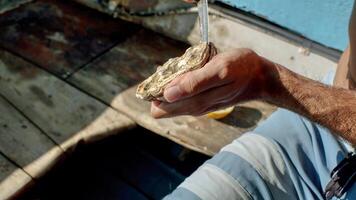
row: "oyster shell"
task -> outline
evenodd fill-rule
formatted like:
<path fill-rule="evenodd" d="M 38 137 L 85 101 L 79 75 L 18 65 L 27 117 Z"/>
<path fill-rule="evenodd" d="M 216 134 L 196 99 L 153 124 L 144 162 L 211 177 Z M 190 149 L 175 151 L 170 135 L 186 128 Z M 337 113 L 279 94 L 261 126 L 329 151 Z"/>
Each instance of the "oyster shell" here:
<path fill-rule="evenodd" d="M 170 59 L 165 63 L 163 65 L 158 67 L 155 73 L 141 83 L 138 87 L 136 93 L 136 97 L 145 100 L 149 101 L 156 100 L 163 100 L 163 95 L 164 89 L 172 80 L 181 75 L 190 71 L 198 69 L 202 67 L 213 57 L 217 54 L 217 50 L 212 43 L 201 43 L 191 47 L 186 50 L 186 51 L 182 56 Z"/>

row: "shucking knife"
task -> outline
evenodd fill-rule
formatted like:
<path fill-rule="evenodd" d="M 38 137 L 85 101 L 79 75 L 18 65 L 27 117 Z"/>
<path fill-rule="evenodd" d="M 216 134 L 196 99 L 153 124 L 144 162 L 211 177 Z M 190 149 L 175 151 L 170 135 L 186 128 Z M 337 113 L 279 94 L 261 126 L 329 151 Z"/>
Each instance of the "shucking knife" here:
<path fill-rule="evenodd" d="M 209 35 L 208 37 L 209 30 L 209 26 L 208 9 L 208 0 L 200 0 L 197 4 L 198 8 L 199 18 L 200 27 L 201 37 L 202 42 L 209 42 Z"/>

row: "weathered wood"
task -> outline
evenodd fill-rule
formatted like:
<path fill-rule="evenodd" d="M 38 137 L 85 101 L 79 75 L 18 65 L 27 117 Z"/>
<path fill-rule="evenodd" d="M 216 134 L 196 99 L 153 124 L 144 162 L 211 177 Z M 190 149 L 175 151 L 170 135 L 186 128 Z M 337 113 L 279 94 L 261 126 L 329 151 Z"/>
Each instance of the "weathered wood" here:
<path fill-rule="evenodd" d="M 235 115 L 241 115 L 240 119 L 244 121 L 237 123 L 225 123 L 210 119 L 204 116 L 200 117 L 183 116 L 165 119 L 155 119 L 150 116 L 150 104 L 136 98 L 135 95 L 136 87 L 132 87 L 119 95 L 111 101 L 111 105 L 118 110 L 124 112 L 142 126 L 148 129 L 172 140 L 184 146 L 208 155 L 214 155 L 224 146 L 230 143 L 244 133 L 256 127 L 257 123 L 262 120 L 267 118 L 274 110 L 274 107 L 261 103 L 252 102 L 243 104 L 246 107 L 253 107 L 253 109 L 259 110 L 259 107 L 254 107 L 253 104 L 260 104 L 264 110 L 259 118 L 257 118 L 249 113 L 236 112 Z M 239 125 L 240 124 L 247 124 L 255 119 L 255 124 L 249 124 L 248 127 Z"/>
<path fill-rule="evenodd" d="M 31 176 L 37 178 L 44 174 L 49 168 L 55 164 L 63 153 L 63 151 L 21 114 L 6 101 L 0 97 L 0 119 L 0 151 L 15 163 L 20 166 Z"/>
<path fill-rule="evenodd" d="M 136 124 L 130 119 L 89 96 L 83 93 L 48 73 L 36 67 L 13 55 L 0 50 L 0 93 L 4 96 L 18 108 L 50 137 L 65 150 L 75 147 L 79 142 L 88 142 L 102 137 L 106 137 L 111 134 L 114 134 L 132 127 Z"/>
<path fill-rule="evenodd" d="M 157 120 L 152 118 L 150 115 L 150 103 L 139 100 L 135 97 L 135 87 L 133 87 L 118 96 L 115 100 L 111 102 L 113 107 L 130 115 L 130 117 L 136 120 L 138 124 L 148 129 L 172 140 L 186 147 L 208 155 L 212 155 L 219 151 L 222 145 L 228 144 L 231 141 L 239 136 L 241 132 L 236 130 L 232 127 L 223 124 L 213 120 L 205 118 L 200 118 L 185 116 L 166 119 L 161 119 Z"/>
<path fill-rule="evenodd" d="M 238 123 L 232 119 L 227 119 L 226 124 L 210 119 L 203 117 L 199 118 L 191 117 L 181 117 L 170 119 L 165 119 L 155 120 L 150 116 L 149 107 L 149 103 L 138 100 L 134 95 L 135 91 L 134 86 L 148 76 L 155 70 L 155 66 L 164 62 L 170 58 L 181 54 L 187 46 L 158 35 L 149 31 L 143 31 L 139 34 L 135 35 L 124 43 L 118 45 L 100 58 L 73 75 L 68 81 L 109 104 L 116 109 L 125 113 L 133 119 L 139 124 L 148 129 L 172 140 L 187 147 L 209 155 L 215 154 L 223 146 L 229 143 L 243 133 L 255 127 L 258 122 L 265 118 L 273 111 L 273 107 L 260 103 L 247 104 L 239 108 L 245 110 L 242 112 L 237 112 L 237 115 L 245 114 L 239 118 L 243 121 Z"/>
<path fill-rule="evenodd" d="M 58 75 L 64 77 L 68 76 L 79 68 L 110 48 L 120 41 L 125 40 L 127 36 L 137 31 L 137 26 L 121 20 L 116 20 L 111 17 L 70 1 L 48 0 L 40 0 L 33 3 L 29 3 L 19 8 L 1 15 L 0 20 L 0 46 L 12 51 Z"/>
<path fill-rule="evenodd" d="M 265 112 L 241 107 L 238 116 L 245 112 L 247 117 L 241 117 L 243 124 L 233 119 L 223 121 L 234 126 L 229 126 L 211 119 L 187 117 L 161 120 L 155 120 L 150 117 L 147 103 L 139 101 L 133 96 L 133 88 L 121 95 L 118 94 L 134 86 L 152 73 L 157 65 L 163 63 L 168 59 L 182 54 L 187 45 L 135 26 L 133 31 L 127 32 L 132 25 L 126 26 L 122 21 L 118 27 L 109 24 L 89 11 L 79 11 L 70 3 L 63 4 L 58 1 L 38 1 L 32 4 L 22 7 L 0 19 L 0 25 L 5 26 L 0 31 L 0 41 L 4 41 L 3 46 L 46 68 L 52 72 L 65 77 L 74 72 L 82 65 L 114 44 L 113 40 L 118 41 L 114 35 L 122 32 L 122 42 L 83 69 L 71 76 L 68 80 L 75 85 L 127 114 L 143 126 L 188 147 L 210 155 L 214 154 L 224 145 L 230 142 L 244 132 L 252 128 L 262 119 L 270 113 L 269 109 Z M 65 150 L 75 145 L 82 140 L 105 136 L 119 129 L 132 126 L 133 122 L 118 114 L 113 110 L 76 90 L 70 86 L 25 62 L 15 59 L 7 53 L 2 53 L 3 66 L 0 70 L 0 82 L 4 87 L 0 88 L 0 92 L 4 95 L 28 116 Z M 115 39 L 107 41 L 105 48 L 95 51 L 95 42 L 111 36 Z M 84 28 L 89 27 L 90 31 Z"/>
<path fill-rule="evenodd" d="M 13 164 L 8 160 L 0 154 L 0 199 L 3 200 L 7 200 L 12 198 L 16 195 L 24 188 L 32 183 L 32 178 L 21 169 L 20 169 Z"/>
<path fill-rule="evenodd" d="M 180 42 L 175 41 L 148 30 L 143 29 L 124 42 L 119 44 L 83 69 L 78 73 L 75 74 L 67 80 L 69 81 L 95 96 L 108 101 L 121 92 L 130 87 L 135 85 L 143 80 L 154 72 L 157 65 L 162 64 L 171 57 L 175 57 L 181 55 L 188 46 Z"/>
<path fill-rule="evenodd" d="M 19 6 L 24 3 L 32 1 L 33 0 L 0 0 L 0 14 L 15 8 Z"/>
<path fill-rule="evenodd" d="M 192 4 L 184 3 L 183 1 L 161 0 L 144 0 L 146 1 L 138 0 L 109 0 L 105 1 L 89 0 L 74 0 L 81 3 L 85 5 L 103 12 L 116 16 L 120 14 L 152 14 L 173 11 L 171 10 L 185 9 L 193 6 Z"/>

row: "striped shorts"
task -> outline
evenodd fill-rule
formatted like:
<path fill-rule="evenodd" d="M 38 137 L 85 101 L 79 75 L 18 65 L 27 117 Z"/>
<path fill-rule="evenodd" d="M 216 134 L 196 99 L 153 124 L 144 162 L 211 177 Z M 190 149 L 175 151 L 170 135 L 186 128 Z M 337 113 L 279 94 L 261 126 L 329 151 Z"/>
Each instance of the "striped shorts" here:
<path fill-rule="evenodd" d="M 348 151 L 347 147 L 340 139 L 336 137 L 328 130 L 292 112 L 283 109 L 279 109 L 268 119 L 256 128 L 253 132 L 247 133 L 242 136 L 223 148 L 218 154 L 206 162 L 189 177 L 172 193 L 164 198 L 166 200 L 175 200 L 179 199 L 190 200 L 212 200 L 253 199 L 279 199 L 283 200 L 302 199 L 324 199 L 323 192 L 330 179 L 330 174 L 332 170 L 346 155 Z M 356 199 L 356 183 L 344 196 L 342 199 Z"/>

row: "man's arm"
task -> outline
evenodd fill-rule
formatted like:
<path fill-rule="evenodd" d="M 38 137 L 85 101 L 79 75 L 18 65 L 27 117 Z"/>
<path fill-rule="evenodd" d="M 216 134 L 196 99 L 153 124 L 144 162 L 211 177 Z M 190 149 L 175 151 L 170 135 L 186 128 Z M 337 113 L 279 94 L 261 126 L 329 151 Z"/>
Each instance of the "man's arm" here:
<path fill-rule="evenodd" d="M 259 56 L 252 51 L 247 49 L 238 49 L 233 51 L 220 54 L 213 58 L 205 67 L 188 73 L 174 80 L 166 89 L 164 93 L 164 98 L 170 103 L 162 102 L 153 102 L 152 107 L 152 115 L 157 118 L 188 114 L 191 115 L 200 115 L 214 110 L 241 102 L 256 99 L 266 101 L 270 103 L 296 112 L 328 128 L 355 145 L 356 143 L 356 91 L 327 86 L 297 74 L 281 66 Z"/>
<path fill-rule="evenodd" d="M 356 92 L 354 91 L 340 88 L 330 87 L 320 83 L 301 76 L 294 73 L 285 68 L 268 61 L 265 61 L 265 65 L 271 65 L 265 68 L 277 71 L 270 76 L 279 76 L 270 80 L 274 80 L 268 88 L 269 91 L 262 98 L 269 102 L 278 106 L 283 107 L 296 112 L 328 128 L 351 143 L 356 145 Z"/>
<path fill-rule="evenodd" d="M 168 117 L 185 114 L 194 115 L 200 115 L 214 110 L 241 102 L 256 99 L 263 100 L 278 106 L 283 107 L 296 112 L 330 129 L 353 144 L 356 144 L 356 91 L 349 90 L 327 86 L 299 75 L 281 66 L 259 56 L 252 51 L 247 49 L 239 49 L 221 54 L 215 57 L 201 69 L 190 72 L 174 80 L 166 89 L 164 93 L 164 97 L 169 103 L 156 101 L 152 103 L 151 112 L 154 117 Z M 354 10 L 351 18 L 349 30 L 350 36 L 350 47 L 344 53 L 339 63 L 338 76 L 345 80 L 347 76 L 352 80 L 356 80 L 356 13 L 354 4 Z"/>

